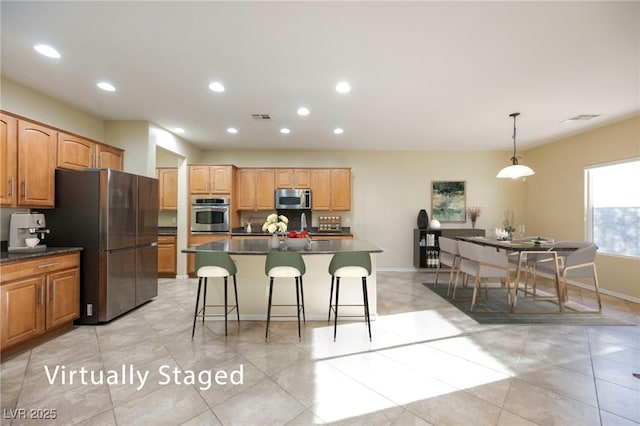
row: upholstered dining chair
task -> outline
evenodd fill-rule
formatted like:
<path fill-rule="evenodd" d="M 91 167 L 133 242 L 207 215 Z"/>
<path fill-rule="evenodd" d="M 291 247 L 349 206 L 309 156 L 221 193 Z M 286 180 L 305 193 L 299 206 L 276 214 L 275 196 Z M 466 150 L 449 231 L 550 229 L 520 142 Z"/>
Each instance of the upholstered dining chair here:
<path fill-rule="evenodd" d="M 535 267 L 535 263 L 539 260 L 552 260 L 553 256 L 550 254 L 536 252 L 532 253 L 522 252 L 524 255 L 522 258 L 521 270 L 524 271 L 524 279 L 523 281 L 525 298 L 529 292 L 528 291 L 529 276 L 533 275 L 533 271 Z M 544 247 L 555 244 L 555 240 L 553 238 L 540 236 L 527 236 L 522 239 L 522 242 L 530 243 L 534 244 L 538 243 L 540 247 L 540 250 L 544 250 Z M 521 252 L 508 252 L 510 263 L 515 263 Z M 516 289 L 517 292 L 520 289 Z"/>
<path fill-rule="evenodd" d="M 299 252 L 291 251 L 275 251 L 271 250 L 267 255 L 265 263 L 265 273 L 269 278 L 269 283 L 268 306 L 265 339 L 268 337 L 272 306 L 286 307 L 287 306 L 296 306 L 296 310 L 298 325 L 298 331 L 299 339 L 301 339 L 301 328 L 300 315 L 302 311 L 302 320 L 306 322 L 304 307 L 304 300 L 303 283 L 302 278 L 306 271 L 306 267 L 303 258 Z M 296 305 L 286 304 L 272 304 L 273 288 L 275 278 L 294 278 L 296 289 Z M 291 315 L 277 315 L 282 317 Z"/>
<path fill-rule="evenodd" d="M 477 301 L 477 293 L 483 280 L 485 283 L 485 294 L 488 299 L 488 288 L 486 284 L 489 279 L 499 279 L 501 283 L 501 288 L 506 285 L 507 305 L 510 311 L 511 305 L 511 294 L 510 292 L 511 272 L 515 272 L 515 268 L 509 264 L 508 255 L 504 252 L 496 250 L 495 248 L 467 242 L 463 241 L 459 241 L 458 246 L 461 259 L 459 271 L 475 278 L 474 279 L 473 292 L 470 309 L 472 311 Z"/>
<path fill-rule="evenodd" d="M 579 247 L 577 250 L 567 251 L 563 261 L 559 265 L 559 271 L 563 286 L 566 290 L 568 278 L 592 278 L 597 299 L 598 307 L 597 313 L 602 311 L 602 306 L 597 275 L 595 260 L 597 252 L 597 247 L 594 243 L 588 242 L 566 242 L 567 246 Z M 540 260 L 535 263 L 533 288 L 535 293 L 537 275 L 540 271 L 549 274 L 555 274 L 555 265 L 551 262 Z M 563 253 L 560 247 L 559 252 Z"/>
<path fill-rule="evenodd" d="M 198 278 L 198 285 L 196 302 L 192 330 L 192 340 L 195 332 L 196 319 L 201 315 L 203 323 L 206 316 L 220 316 L 220 314 L 206 314 L 206 308 L 224 307 L 225 335 L 227 337 L 228 313 L 235 309 L 237 314 L 238 326 L 240 322 L 236 276 L 237 269 L 235 264 L 228 253 L 224 252 L 197 252 L 195 259 L 195 267 Z M 224 304 L 207 304 L 207 287 L 209 278 L 223 278 L 224 290 L 223 296 L 224 300 Z M 228 305 L 227 279 L 230 275 L 233 277 L 235 300 L 235 305 Z M 204 294 L 200 306 L 200 297 L 202 289 Z"/>
<path fill-rule="evenodd" d="M 457 271 L 460 258 L 458 251 L 458 244 L 457 240 L 440 236 L 438 241 L 440 250 L 438 267 L 437 267 L 434 287 L 437 286 L 439 275 L 442 265 L 450 267 L 450 270 L 448 284 L 448 290 L 447 294 L 450 295 L 452 288 L 453 278 Z"/>

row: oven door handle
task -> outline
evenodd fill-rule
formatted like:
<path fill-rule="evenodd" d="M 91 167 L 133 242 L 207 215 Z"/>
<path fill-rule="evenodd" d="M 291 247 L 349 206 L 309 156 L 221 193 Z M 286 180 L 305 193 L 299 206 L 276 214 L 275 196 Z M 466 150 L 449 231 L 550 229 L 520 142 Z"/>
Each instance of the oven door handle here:
<path fill-rule="evenodd" d="M 197 210 L 204 210 L 219 211 L 223 212 L 228 210 L 230 208 L 227 206 L 222 207 L 220 206 L 208 206 L 196 205 L 192 205 L 192 209 Z"/>

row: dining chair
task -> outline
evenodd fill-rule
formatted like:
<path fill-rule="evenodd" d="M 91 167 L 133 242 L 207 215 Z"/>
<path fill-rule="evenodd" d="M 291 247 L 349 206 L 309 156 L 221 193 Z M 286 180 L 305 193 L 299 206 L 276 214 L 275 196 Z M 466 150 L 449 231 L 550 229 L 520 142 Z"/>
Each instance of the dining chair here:
<path fill-rule="evenodd" d="M 196 320 L 200 315 L 204 324 L 205 316 L 221 316 L 221 314 L 206 314 L 206 308 L 224 307 L 225 335 L 227 337 L 228 313 L 235 309 L 237 314 L 238 326 L 240 322 L 236 276 L 237 269 L 235 263 L 228 253 L 224 252 L 198 252 L 195 256 L 195 266 L 198 283 L 197 295 L 192 330 L 192 341 L 195 331 Z M 223 278 L 224 288 L 224 304 L 207 304 L 207 290 L 209 278 Z M 235 305 L 228 305 L 227 280 L 229 276 L 233 277 L 235 300 Z M 203 292 L 202 304 L 200 308 L 200 301 L 201 289 Z"/>
<path fill-rule="evenodd" d="M 474 277 L 473 292 L 470 309 L 472 312 L 477 300 L 477 294 L 481 284 L 484 280 L 485 286 L 485 297 L 488 301 L 488 292 L 489 288 L 487 284 L 489 279 L 499 279 L 501 284 L 499 288 L 503 289 L 506 285 L 507 305 L 510 311 L 511 305 L 511 294 L 510 290 L 511 276 L 511 272 L 515 272 L 515 268 L 509 264 L 508 255 L 504 252 L 492 247 L 484 246 L 463 241 L 459 241 L 459 249 L 461 258 L 460 267 L 460 271 Z"/>
<path fill-rule="evenodd" d="M 440 250 L 438 268 L 437 266 L 434 288 L 437 287 L 439 275 L 442 265 L 450 267 L 447 296 L 451 294 L 453 278 L 455 273 L 457 273 L 458 265 L 460 258 L 458 250 L 458 244 L 457 240 L 440 236 L 438 242 Z"/>
<path fill-rule="evenodd" d="M 597 312 L 602 312 L 602 306 L 597 275 L 595 260 L 597 253 L 597 246 L 591 242 L 565 242 L 566 246 L 579 247 L 577 250 L 567 251 L 563 261 L 559 265 L 559 272 L 561 277 L 563 289 L 567 289 L 568 278 L 592 278 L 596 295 L 598 306 Z M 548 274 L 555 274 L 555 267 L 552 262 L 541 260 L 535 263 L 534 279 L 533 286 L 535 295 L 536 281 L 538 272 L 544 272 Z M 559 250 L 562 253 L 561 246 Z"/>
<path fill-rule="evenodd" d="M 524 292 L 526 297 L 528 293 L 528 288 L 529 276 L 533 274 L 533 270 L 537 261 L 545 259 L 549 261 L 553 259 L 553 255 L 537 252 L 529 253 L 525 251 L 523 254 L 521 268 L 524 272 Z M 527 243 L 533 243 L 535 248 L 536 241 L 540 247 L 540 250 L 544 250 L 544 248 L 555 244 L 555 240 L 549 237 L 535 236 L 527 236 L 522 239 L 522 242 Z M 511 264 L 517 262 L 516 258 L 519 257 L 520 252 L 508 252 Z M 520 290 L 516 287 L 516 291 Z"/>
<path fill-rule="evenodd" d="M 301 339 L 301 331 L 300 314 L 302 311 L 302 318 L 305 323 L 303 282 L 302 278 L 306 271 L 305 263 L 300 253 L 293 251 L 275 251 L 271 250 L 267 255 L 265 263 L 265 273 L 269 278 L 269 283 L 268 306 L 265 339 L 268 337 L 272 306 L 285 307 L 296 306 L 299 339 Z M 296 289 L 296 305 L 288 304 L 272 304 L 273 288 L 275 278 L 294 278 Z M 291 317 L 291 315 L 278 315 L 278 317 Z"/>
<path fill-rule="evenodd" d="M 331 282 L 329 306 L 328 322 L 330 322 L 331 311 L 334 310 L 334 341 L 336 340 L 339 300 L 340 278 L 361 278 L 362 283 L 363 301 L 363 305 L 340 305 L 343 306 L 364 306 L 364 316 L 368 329 L 369 339 L 372 340 L 371 330 L 369 306 L 367 283 L 367 277 L 371 275 L 372 267 L 370 254 L 367 252 L 358 251 L 356 252 L 340 252 L 334 254 L 329 265 L 328 270 L 331 277 Z M 335 280 L 335 305 L 333 301 L 334 287 Z"/>

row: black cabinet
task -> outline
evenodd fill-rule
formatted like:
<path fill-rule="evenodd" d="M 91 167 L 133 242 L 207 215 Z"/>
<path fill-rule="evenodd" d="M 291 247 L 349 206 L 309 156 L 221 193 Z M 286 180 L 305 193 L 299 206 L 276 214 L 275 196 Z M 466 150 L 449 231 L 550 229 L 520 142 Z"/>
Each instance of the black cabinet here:
<path fill-rule="evenodd" d="M 419 269 L 428 268 L 437 268 L 439 264 L 439 237 L 442 236 L 450 238 L 455 238 L 461 236 L 469 237 L 472 236 L 485 236 L 485 229 L 461 228 L 449 228 L 440 230 L 420 229 L 414 229 L 414 266 Z"/>
<path fill-rule="evenodd" d="M 439 261 L 439 249 L 438 240 L 442 230 L 434 230 L 414 229 L 414 266 L 417 268 L 437 268 Z"/>

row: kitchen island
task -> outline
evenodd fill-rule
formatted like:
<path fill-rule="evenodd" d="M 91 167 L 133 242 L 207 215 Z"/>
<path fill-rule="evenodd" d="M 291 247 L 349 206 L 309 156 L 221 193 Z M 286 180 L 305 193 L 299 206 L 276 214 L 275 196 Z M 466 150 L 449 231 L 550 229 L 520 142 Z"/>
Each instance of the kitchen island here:
<path fill-rule="evenodd" d="M 328 266 L 334 253 L 353 251 L 365 251 L 371 254 L 372 272 L 367 281 L 371 318 L 375 319 L 377 310 L 376 254 L 384 251 L 370 242 L 363 240 L 317 240 L 312 242 L 304 249 L 298 251 L 302 254 L 306 267 L 306 272 L 303 278 L 306 320 L 326 320 L 329 307 L 329 296 L 331 277 L 328 271 Z M 237 275 L 239 307 L 241 320 L 266 320 L 269 278 L 265 274 L 265 257 L 271 250 L 269 240 L 264 238 L 248 239 L 236 239 L 232 238 L 203 244 L 182 250 L 187 253 L 228 251 L 237 266 Z M 362 290 L 360 278 L 343 278 L 341 282 L 340 301 L 341 305 L 358 304 L 362 305 Z M 295 304 L 295 286 L 293 278 L 278 278 L 274 284 L 274 304 Z M 213 304 L 222 302 L 223 287 L 219 279 L 211 281 L 207 292 L 208 303 Z M 340 307 L 341 315 L 363 315 L 363 307 Z M 291 315 L 295 314 L 295 308 L 290 308 Z M 283 241 L 279 250 L 285 250 Z M 285 315 L 284 308 L 280 308 L 281 314 Z"/>

